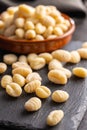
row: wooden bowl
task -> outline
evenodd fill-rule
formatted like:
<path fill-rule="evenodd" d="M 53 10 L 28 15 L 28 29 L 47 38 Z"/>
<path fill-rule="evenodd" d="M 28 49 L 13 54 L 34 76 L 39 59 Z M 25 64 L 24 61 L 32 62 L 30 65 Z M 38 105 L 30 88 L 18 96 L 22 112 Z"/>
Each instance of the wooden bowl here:
<path fill-rule="evenodd" d="M 6 50 L 10 51 L 11 52 L 23 54 L 34 53 L 49 52 L 53 51 L 57 49 L 61 48 L 68 43 L 69 43 L 72 37 L 72 35 L 75 29 L 75 23 L 73 19 L 72 19 L 68 16 L 66 14 L 62 14 L 62 16 L 70 22 L 71 26 L 68 31 L 61 36 L 51 39 L 41 40 L 43 41 L 38 41 L 22 40 L 13 40 L 1 35 L 0 36 L 0 48 Z"/>

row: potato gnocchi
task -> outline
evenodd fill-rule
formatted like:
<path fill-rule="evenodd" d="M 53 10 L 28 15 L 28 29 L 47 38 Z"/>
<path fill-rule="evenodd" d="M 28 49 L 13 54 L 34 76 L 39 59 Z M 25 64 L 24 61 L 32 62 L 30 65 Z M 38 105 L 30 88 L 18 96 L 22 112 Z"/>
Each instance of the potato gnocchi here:
<path fill-rule="evenodd" d="M 35 92 L 37 88 L 41 86 L 41 81 L 37 80 L 34 80 L 30 82 L 25 85 L 24 88 L 25 92 L 30 93 L 31 93 Z"/>
<path fill-rule="evenodd" d="M 30 73 L 29 75 L 27 75 L 26 79 L 26 83 L 28 83 L 34 80 L 37 80 L 42 81 L 42 79 L 40 75 L 38 74 L 40 73 L 35 72 Z"/>
<path fill-rule="evenodd" d="M 57 90 L 53 92 L 52 95 L 52 100 L 59 103 L 67 101 L 69 97 L 69 94 L 65 91 L 61 90 Z"/>
<path fill-rule="evenodd" d="M 34 97 L 30 98 L 27 102 L 26 101 L 24 106 L 27 111 L 36 111 L 40 109 L 42 105 L 42 103 L 40 99 L 36 97 Z"/>
<path fill-rule="evenodd" d="M 32 69 L 31 68 L 23 67 L 18 67 L 12 70 L 12 72 L 13 76 L 15 74 L 19 74 L 25 77 L 27 77 L 28 74 L 32 73 Z"/>
<path fill-rule="evenodd" d="M 4 75 L 1 79 L 1 85 L 3 88 L 7 88 L 5 87 L 13 81 L 13 80 L 11 75 Z"/>
<path fill-rule="evenodd" d="M 63 71 L 55 69 L 56 70 L 52 70 L 48 72 L 48 79 L 52 82 L 56 84 L 66 84 L 67 83 L 67 79 L 66 75 Z"/>
<path fill-rule="evenodd" d="M 51 95 L 51 91 L 48 87 L 44 86 L 39 86 L 41 87 L 36 88 L 35 93 L 36 91 L 36 95 L 40 98 L 47 98 Z"/>
<path fill-rule="evenodd" d="M 54 110 L 52 111 L 51 111 L 47 117 L 47 125 L 51 126 L 55 126 L 56 125 L 62 120 L 64 116 L 64 112 L 61 110 Z"/>
<path fill-rule="evenodd" d="M 0 74 L 4 73 L 7 69 L 7 65 L 5 63 L 1 62 L 0 63 Z"/>
<path fill-rule="evenodd" d="M 15 62 L 17 61 L 17 56 L 14 54 L 7 54 L 3 56 L 3 60 L 6 64 L 11 65 Z"/>
<path fill-rule="evenodd" d="M 53 38 L 53 36 L 57 37 L 62 35 L 67 32 L 71 25 L 71 23 L 67 19 L 62 16 L 60 11 L 54 6 L 51 6 L 39 5 L 35 7 L 30 6 L 25 4 L 20 4 L 20 5 L 13 7 L 8 7 L 5 11 L 1 13 L 0 25 L 0 29 L 1 35 L 3 35 L 11 39 L 16 39 L 16 37 L 19 41 L 20 39 L 37 40 L 42 40 L 50 38 Z"/>
<path fill-rule="evenodd" d="M 52 54 L 53 58 L 54 58 L 62 62 L 66 62 L 70 61 L 71 57 L 71 56 L 70 52 L 65 50 L 59 49 L 60 50 L 56 50 L 52 52 Z"/>
<path fill-rule="evenodd" d="M 72 71 L 75 76 L 82 78 L 86 78 L 87 76 L 87 69 L 86 69 L 82 67 L 75 67 L 75 69 L 74 67 Z"/>
<path fill-rule="evenodd" d="M 14 97 L 19 97 L 22 93 L 22 88 L 20 87 L 21 86 L 16 83 L 13 82 L 7 85 L 6 86 L 6 93 L 11 96 Z"/>

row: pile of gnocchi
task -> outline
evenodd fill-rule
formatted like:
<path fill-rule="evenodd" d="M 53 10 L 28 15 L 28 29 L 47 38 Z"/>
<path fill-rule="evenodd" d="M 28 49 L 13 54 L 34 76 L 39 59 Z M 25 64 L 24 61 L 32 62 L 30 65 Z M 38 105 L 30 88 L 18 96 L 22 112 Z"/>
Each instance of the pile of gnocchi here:
<path fill-rule="evenodd" d="M 82 47 L 76 50 L 70 51 L 72 52 L 65 50 L 61 49 L 53 51 L 52 53 L 46 53 L 48 52 L 38 54 L 32 53 L 28 54 L 27 56 L 23 55 L 21 55 L 18 57 L 14 54 L 5 54 L 3 57 L 3 62 L 0 62 L 0 74 L 2 74 L 7 71 L 8 65 L 11 65 L 12 67 L 12 75 L 4 74 L 1 79 L 1 87 L 5 89 L 6 93 L 10 96 L 15 97 L 19 97 L 22 93 L 23 89 L 27 94 L 34 93 L 36 94 L 36 96 L 31 98 L 27 101 L 25 102 L 24 107 L 27 111 L 31 112 L 32 111 L 37 111 L 42 107 L 42 103 L 41 99 L 45 99 L 51 97 L 51 98 L 56 104 L 66 102 L 69 98 L 69 94 L 67 91 L 59 90 L 58 89 L 53 92 L 51 92 L 50 88 L 49 88 L 43 84 L 42 83 L 42 78 L 38 72 L 35 72 L 36 69 L 36 71 L 43 68 L 46 65 L 48 65 L 48 75 L 47 73 L 48 79 L 49 81 L 54 83 L 55 84 L 60 84 L 64 85 L 67 84 L 69 78 L 73 75 L 74 75 L 81 78 L 86 78 L 87 76 L 87 69 L 83 67 L 74 67 L 72 70 L 72 72 L 68 69 L 63 66 L 63 63 L 69 63 L 76 64 L 80 62 L 82 58 L 83 59 L 87 59 L 87 42 L 82 43 Z M 64 112 L 61 110 L 53 110 L 55 111 L 51 111 L 47 117 L 46 122 L 47 120 L 47 125 L 51 126 L 55 126 L 56 125 L 62 120 L 64 116 Z"/>
<path fill-rule="evenodd" d="M 47 6 L 43 5 L 39 5 L 35 7 L 30 6 L 25 4 L 21 4 L 21 5 L 15 7 L 11 7 L 7 8 L 7 10 L 1 13 L 0 18 L 0 34 L 5 36 L 11 39 L 15 39 L 17 40 L 21 39 L 34 40 L 42 40 L 46 39 L 53 38 L 63 35 L 64 33 L 68 31 L 71 26 L 71 25 L 70 21 L 64 18 L 60 12 L 55 6 L 51 6 L 49 5 Z"/>

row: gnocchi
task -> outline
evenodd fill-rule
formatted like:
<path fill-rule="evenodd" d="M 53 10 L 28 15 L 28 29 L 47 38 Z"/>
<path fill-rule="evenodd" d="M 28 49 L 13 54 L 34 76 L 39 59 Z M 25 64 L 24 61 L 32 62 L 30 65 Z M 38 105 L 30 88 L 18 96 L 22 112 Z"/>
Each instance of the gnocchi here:
<path fill-rule="evenodd" d="M 53 58 L 52 55 L 50 53 L 44 52 L 46 53 L 40 53 L 39 56 L 45 59 L 47 65 Z"/>
<path fill-rule="evenodd" d="M 25 85 L 25 79 L 22 75 L 18 74 L 14 74 L 13 77 L 13 82 L 14 82 L 18 84 L 22 87 Z"/>
<path fill-rule="evenodd" d="M 33 62 L 31 61 L 39 56 L 35 53 L 30 53 L 27 57 L 27 59 L 28 63 Z"/>
<path fill-rule="evenodd" d="M 6 54 L 3 56 L 3 60 L 6 64 L 11 65 L 15 62 L 17 61 L 17 56 L 14 54 Z"/>
<path fill-rule="evenodd" d="M 60 70 L 54 69 L 56 70 L 52 70 L 48 72 L 48 79 L 52 82 L 56 84 L 66 84 L 67 82 L 67 78 L 64 72 Z"/>
<path fill-rule="evenodd" d="M 31 68 L 35 70 L 38 70 L 42 68 L 46 65 L 46 62 L 44 58 L 40 57 L 35 57 L 37 58 L 33 59 L 32 60 L 30 63 Z"/>
<path fill-rule="evenodd" d="M 41 81 L 37 80 L 34 80 L 28 83 L 24 86 L 24 89 L 26 93 L 32 93 L 36 91 L 36 87 L 37 88 L 41 86 Z"/>
<path fill-rule="evenodd" d="M 43 40 L 45 39 L 57 37 L 63 35 L 69 29 L 71 25 L 69 21 L 69 20 L 62 16 L 60 11 L 54 6 L 51 6 L 39 5 L 35 7 L 30 6 L 25 4 L 21 4 L 19 5 L 14 7 L 10 7 L 5 10 L 5 11 L 1 13 L 0 28 L 0 34 L 6 36 L 10 38 L 8 39 L 16 39 L 17 37 L 18 41 L 20 39 L 37 40 Z"/>
<path fill-rule="evenodd" d="M 30 68 L 30 66 L 25 62 L 16 62 L 12 64 L 12 69 L 14 69 L 20 67 L 24 67 L 27 68 L 25 67 Z"/>
<path fill-rule="evenodd" d="M 79 54 L 82 59 L 87 59 L 87 48 L 81 48 L 77 50 Z"/>
<path fill-rule="evenodd" d="M 78 77 L 83 78 L 87 77 L 87 69 L 86 69 L 82 67 L 75 67 L 75 69 L 74 67 L 72 71 L 74 75 Z"/>
<path fill-rule="evenodd" d="M 26 101 L 24 106 L 27 111 L 36 111 L 40 109 L 42 105 L 42 103 L 40 99 L 36 97 L 34 97 L 30 98 L 27 102 Z"/>
<path fill-rule="evenodd" d="M 51 126 L 55 126 L 56 125 L 62 120 L 64 116 L 64 112 L 61 110 L 54 110 L 52 111 L 51 111 L 47 117 L 47 125 Z"/>
<path fill-rule="evenodd" d="M 58 69 L 62 67 L 62 63 L 56 59 L 54 59 L 50 61 L 48 65 L 48 68 L 49 70 Z"/>
<path fill-rule="evenodd" d="M 4 75 L 1 79 L 1 85 L 3 88 L 7 88 L 5 87 L 13 81 L 12 76 L 8 75 Z"/>
<path fill-rule="evenodd" d="M 0 63 L 0 74 L 5 72 L 7 69 L 7 65 L 5 63 L 1 62 Z"/>
<path fill-rule="evenodd" d="M 14 97 L 19 97 L 22 93 L 22 88 L 20 87 L 21 86 L 16 83 L 13 82 L 7 85 L 6 86 L 6 93 L 11 96 Z"/>
<path fill-rule="evenodd" d="M 36 95 L 40 98 L 48 98 L 51 94 L 51 90 L 45 86 L 41 86 L 37 88 L 36 87 L 35 93 L 36 91 Z"/>
<path fill-rule="evenodd" d="M 74 63 L 79 63 L 81 58 L 80 57 L 79 53 L 77 52 L 79 51 L 71 51 L 70 54 L 71 54 L 71 58 L 69 62 Z"/>
<path fill-rule="evenodd" d="M 12 72 L 13 76 L 15 74 L 19 74 L 25 77 L 29 74 L 32 73 L 32 69 L 31 68 L 23 67 L 18 67 L 12 70 Z"/>
<path fill-rule="evenodd" d="M 53 58 L 54 58 L 62 62 L 66 62 L 70 61 L 71 57 L 71 56 L 70 52 L 66 51 L 67 50 L 63 50 L 59 49 L 61 50 L 56 50 L 52 52 L 52 54 Z"/>
<path fill-rule="evenodd" d="M 34 72 L 30 73 L 26 78 L 26 83 L 28 83 L 34 80 L 37 80 L 42 81 L 42 79 L 40 75 L 38 74 L 40 73 Z"/>
<path fill-rule="evenodd" d="M 52 100 L 59 103 L 67 101 L 69 97 L 69 94 L 65 91 L 61 90 L 57 90 L 53 92 L 52 95 Z"/>
<path fill-rule="evenodd" d="M 18 60 L 20 61 L 18 62 L 23 62 L 27 63 L 27 57 L 24 55 L 20 55 Z"/>

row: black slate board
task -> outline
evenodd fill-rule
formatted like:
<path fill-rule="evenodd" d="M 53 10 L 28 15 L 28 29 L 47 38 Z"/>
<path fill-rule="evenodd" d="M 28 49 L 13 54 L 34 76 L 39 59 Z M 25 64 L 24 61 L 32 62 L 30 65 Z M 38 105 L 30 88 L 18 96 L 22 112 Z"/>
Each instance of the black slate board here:
<path fill-rule="evenodd" d="M 67 84 L 65 85 L 56 85 L 50 82 L 47 78 L 48 69 L 47 66 L 46 67 L 38 71 L 42 77 L 43 79 L 42 84 L 48 86 L 52 91 L 52 92 L 57 89 L 59 89 L 66 90 L 70 95 L 70 96 L 69 100 L 65 103 L 58 104 L 51 101 L 51 97 L 47 98 L 49 99 L 42 100 L 43 104 L 41 109 L 39 111 L 31 113 L 25 111 L 24 107 L 24 103 L 31 97 L 36 95 L 34 94 L 26 94 L 24 91 L 23 94 L 18 98 L 13 98 L 9 96 L 5 93 L 5 89 L 4 89 L 0 87 L 0 125 L 8 127 L 32 130 L 41 130 L 45 129 L 60 130 L 77 130 L 77 128 L 86 110 L 87 106 L 87 78 L 85 79 L 75 78 L 77 77 L 73 76 L 69 79 Z M 63 119 L 57 126 L 53 127 L 48 127 L 46 124 L 46 118 L 50 111 L 54 110 L 56 109 L 61 109 L 64 111 L 65 115 Z M 78 41 L 72 41 L 74 42 L 71 42 L 66 46 L 62 49 L 70 50 L 74 50 L 77 49 L 81 47 L 82 42 Z M 81 66 L 87 68 L 87 61 L 85 60 L 81 60 L 81 62 L 77 64 L 70 64 L 68 63 L 63 65 L 67 68 L 71 70 L 75 67 L 77 66 Z M 5 74 L 12 74 L 11 73 L 11 66 L 8 66 L 8 69 Z M 7 52 L 1 51 L 0 52 L 0 60 L 2 61 L 3 54 Z M 4 74 L 2 75 L 0 75 L 0 80 L 1 78 Z"/>

